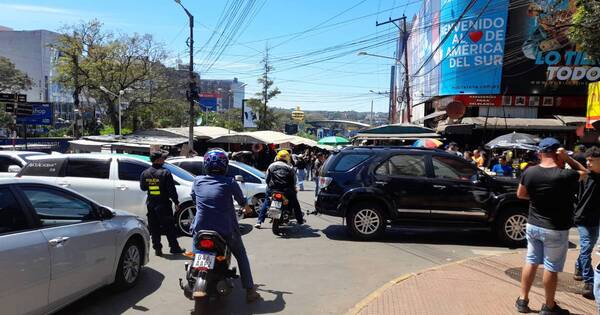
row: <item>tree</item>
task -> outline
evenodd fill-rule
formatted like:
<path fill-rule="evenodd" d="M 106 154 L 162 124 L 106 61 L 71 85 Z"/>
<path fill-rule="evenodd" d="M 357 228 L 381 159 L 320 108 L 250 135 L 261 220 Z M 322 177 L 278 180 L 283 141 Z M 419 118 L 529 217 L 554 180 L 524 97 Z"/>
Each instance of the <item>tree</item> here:
<path fill-rule="evenodd" d="M 578 3 L 577 10 L 573 18 L 573 24 L 570 30 L 570 38 L 579 45 L 583 51 L 587 52 L 588 55 L 593 58 L 600 58 L 600 13 L 600 2 L 596 0 L 580 0 Z"/>
<path fill-rule="evenodd" d="M 115 132 L 119 132 L 118 106 L 119 92 L 123 90 L 122 103 L 128 100 L 132 108 L 125 111 L 121 121 L 125 122 L 128 114 L 134 113 L 137 105 L 145 105 L 152 97 L 154 82 L 160 81 L 160 77 L 164 74 L 164 67 L 161 61 L 165 60 L 167 56 L 162 44 L 155 41 L 151 35 L 123 35 L 116 37 L 110 32 L 102 30 L 102 25 L 97 20 L 82 24 L 66 27 L 58 43 L 55 47 L 60 53 L 57 70 L 58 74 L 57 81 L 66 87 L 74 90 L 73 95 L 74 101 L 78 102 L 80 92 L 84 91 L 98 102 L 104 106 L 104 110 Z M 104 91 L 102 87 L 110 92 Z"/>
<path fill-rule="evenodd" d="M 16 93 L 28 90 L 33 86 L 32 81 L 27 75 L 27 74 L 15 68 L 15 66 L 8 58 L 0 56 L 0 92 L 11 93 Z M 10 115 L 5 113 L 4 104 L 0 108 L 0 126 L 8 126 L 13 124 L 13 119 Z"/>
<path fill-rule="evenodd" d="M 265 56 L 262 60 L 263 68 L 262 76 L 256 80 L 262 87 L 261 91 L 256 94 L 261 99 L 250 99 L 248 103 L 259 116 L 259 119 L 257 125 L 258 130 L 270 130 L 276 126 L 279 116 L 272 110 L 274 109 L 268 107 L 268 101 L 282 92 L 277 87 L 273 87 L 274 82 L 269 77 L 270 74 L 274 69 L 269 60 L 269 48 L 267 47 L 265 52 Z"/>

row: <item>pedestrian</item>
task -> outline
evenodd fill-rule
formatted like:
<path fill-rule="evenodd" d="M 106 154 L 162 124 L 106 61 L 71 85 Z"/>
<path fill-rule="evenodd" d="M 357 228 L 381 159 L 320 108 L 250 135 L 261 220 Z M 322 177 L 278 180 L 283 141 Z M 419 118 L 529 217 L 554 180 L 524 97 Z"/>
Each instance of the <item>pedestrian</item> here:
<path fill-rule="evenodd" d="M 300 191 L 304 191 L 304 184 L 306 173 L 306 163 L 305 159 L 303 155 L 298 155 L 297 158 L 296 162 L 297 178 L 297 184 Z"/>
<path fill-rule="evenodd" d="M 513 173 L 513 170 L 511 166 L 507 164 L 507 160 L 504 156 L 500 156 L 498 160 L 498 164 L 494 165 L 491 170 L 492 172 L 496 173 L 497 176 L 502 176 L 511 177 Z"/>
<path fill-rule="evenodd" d="M 582 145 L 576 145 L 574 148 L 572 157 L 581 164 L 585 166 L 586 164 L 586 149 L 585 145 L 581 144 Z"/>
<path fill-rule="evenodd" d="M 186 251 L 179 246 L 175 226 L 175 219 L 173 215 L 173 202 L 177 210 L 179 210 L 179 203 L 174 180 L 169 170 L 162 168 L 168 153 L 164 150 L 150 152 L 150 159 L 153 165 L 141 173 L 140 184 L 141 191 L 148 191 L 146 204 L 148 211 L 147 215 L 148 221 L 148 226 L 156 256 L 162 256 L 161 233 L 165 232 L 169 245 L 171 254 L 180 254 Z"/>
<path fill-rule="evenodd" d="M 472 158 L 475 163 L 477 167 L 481 168 L 485 166 L 485 159 L 483 155 L 481 150 L 477 149 L 473 151 L 473 156 Z"/>
<path fill-rule="evenodd" d="M 458 156 L 463 156 L 463 152 L 462 154 L 459 150 L 459 147 L 457 143 L 455 142 L 450 142 L 446 151 L 449 153 L 454 154 Z"/>
<path fill-rule="evenodd" d="M 578 194 L 578 201 L 575 210 L 575 224 L 579 232 L 580 238 L 580 253 L 576 262 L 575 269 L 575 280 L 584 281 L 582 294 L 585 298 L 594 299 L 594 272 L 592 268 L 592 259 L 591 255 L 594 247 L 598 239 L 600 224 L 600 183 L 600 147 L 592 147 L 585 152 L 586 160 L 589 172 L 588 177 L 585 181 L 580 182 Z M 600 282 L 595 285 L 600 287 Z"/>
<path fill-rule="evenodd" d="M 517 192 L 517 198 L 529 200 L 529 209 L 528 222 L 526 226 L 527 249 L 526 262 L 522 271 L 520 295 L 514 304 L 520 313 L 532 312 L 529 306 L 529 293 L 539 265 L 544 264 L 543 282 L 545 291 L 545 301 L 539 314 L 546 315 L 556 315 L 569 314 L 569 311 L 563 309 L 555 302 L 555 296 L 558 279 L 558 272 L 562 272 L 567 255 L 569 230 L 573 224 L 573 216 L 575 197 L 578 181 L 585 179 L 587 171 L 581 164 L 569 157 L 564 148 L 560 148 L 560 142 L 553 138 L 545 138 L 539 144 L 541 160 L 540 164 L 529 168 L 523 173 Z M 573 169 L 564 169 L 565 162 Z"/>

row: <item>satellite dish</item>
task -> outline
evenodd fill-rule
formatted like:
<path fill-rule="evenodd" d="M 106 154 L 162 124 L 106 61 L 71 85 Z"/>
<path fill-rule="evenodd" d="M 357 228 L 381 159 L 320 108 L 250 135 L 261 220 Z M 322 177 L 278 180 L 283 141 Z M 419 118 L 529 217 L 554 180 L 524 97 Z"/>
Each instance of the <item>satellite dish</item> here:
<path fill-rule="evenodd" d="M 466 109 L 464 103 L 458 101 L 454 101 L 449 103 L 446 107 L 446 112 L 449 118 L 454 119 L 458 119 L 463 117 Z"/>

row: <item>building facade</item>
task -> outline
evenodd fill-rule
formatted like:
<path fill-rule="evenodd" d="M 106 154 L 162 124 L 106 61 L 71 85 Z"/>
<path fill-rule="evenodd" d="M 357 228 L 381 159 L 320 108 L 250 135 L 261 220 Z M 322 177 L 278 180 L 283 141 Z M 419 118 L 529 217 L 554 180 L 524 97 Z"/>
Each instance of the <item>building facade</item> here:
<path fill-rule="evenodd" d="M 245 88 L 246 84 L 240 82 L 236 77 L 231 80 L 224 80 L 202 79 L 200 81 L 200 90 L 201 98 L 211 99 L 210 98 L 216 99 L 217 106 L 219 110 L 235 108 L 242 109 L 242 104 L 245 94 Z"/>
<path fill-rule="evenodd" d="M 568 39 L 568 33 L 576 8 L 576 0 L 532 0 L 528 1 L 512 0 L 424 0 L 421 8 L 412 20 L 411 27 L 407 43 L 411 105 L 402 107 L 400 114 L 402 122 L 413 122 L 447 131 L 445 126 L 460 125 L 464 117 L 496 117 L 505 119 L 504 129 L 510 129 L 510 119 L 554 119 L 557 115 L 585 117 L 588 83 L 600 80 L 600 63 L 590 58 Z"/>

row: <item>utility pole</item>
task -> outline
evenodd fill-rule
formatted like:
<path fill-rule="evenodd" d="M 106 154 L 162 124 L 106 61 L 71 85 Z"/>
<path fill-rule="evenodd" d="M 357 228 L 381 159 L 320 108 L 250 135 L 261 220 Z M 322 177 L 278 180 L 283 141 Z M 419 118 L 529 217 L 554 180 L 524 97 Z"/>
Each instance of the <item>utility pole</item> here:
<path fill-rule="evenodd" d="M 403 40 L 404 58 L 405 88 L 405 100 L 407 115 L 407 122 L 411 122 L 412 118 L 411 103 L 409 83 L 408 60 L 407 51 L 408 33 L 407 29 L 406 16 L 403 15 L 402 20 L 403 18 Z"/>
<path fill-rule="evenodd" d="M 408 120 L 410 123 L 410 108 L 409 101 L 410 101 L 408 81 L 408 70 L 407 66 L 408 60 L 406 50 L 407 52 L 407 45 L 406 45 L 408 37 L 407 35 L 406 16 L 402 16 L 402 17 L 394 19 L 389 18 L 388 21 L 380 23 L 376 21 L 376 26 L 384 25 L 392 22 L 399 30 L 399 35 L 397 41 L 397 47 L 395 56 L 396 64 L 401 64 L 400 59 L 400 43 L 402 43 L 405 62 L 404 66 L 406 83 L 405 84 L 405 91 L 408 113 Z M 397 89 L 396 68 L 394 64 L 391 69 L 390 82 L 390 96 L 389 121 L 392 125 L 397 122 Z M 403 28 L 397 22 L 403 20 Z"/>
<path fill-rule="evenodd" d="M 194 59 L 193 55 L 194 51 L 194 41 L 193 37 L 194 19 L 193 15 L 183 6 L 180 0 L 175 0 L 175 2 L 181 6 L 185 12 L 189 19 L 189 24 L 190 34 L 188 43 L 189 51 L 189 89 L 188 93 L 189 107 L 189 119 L 188 142 L 188 146 L 189 150 L 194 150 L 194 127 L 195 123 L 194 100 L 199 96 L 193 94 L 199 94 L 194 77 L 193 64 L 194 66 Z"/>
<path fill-rule="evenodd" d="M 373 99 L 371 102 L 370 120 L 370 125 L 373 126 Z"/>

